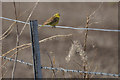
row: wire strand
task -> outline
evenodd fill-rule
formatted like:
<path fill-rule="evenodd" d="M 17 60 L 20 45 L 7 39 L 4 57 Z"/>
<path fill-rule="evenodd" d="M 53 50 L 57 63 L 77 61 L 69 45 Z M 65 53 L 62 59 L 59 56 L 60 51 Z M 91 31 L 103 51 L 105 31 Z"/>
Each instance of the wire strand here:
<path fill-rule="evenodd" d="M 81 73 L 92 74 L 96 75 L 107 76 L 120 77 L 120 74 L 113 74 L 109 73 L 97 72 L 91 72 L 78 70 L 65 69 L 60 67 L 60 68 L 47 67 L 45 66 L 46 67 L 41 67 L 41 69 L 54 70 L 68 72 L 72 72 Z M 31 63 L 25 62 L 22 60 L 17 60 L 10 58 L 9 58 L 5 56 L 0 56 L 1 58 L 11 61 L 15 61 L 26 65 L 33 66 L 33 64 Z"/>
<path fill-rule="evenodd" d="M 120 32 L 120 30 L 116 30 L 108 29 L 104 29 L 92 28 L 77 28 L 64 26 L 56 26 L 56 28 L 62 28 L 69 29 L 82 30 L 86 30 L 97 31 L 101 31 L 114 32 Z M 30 24 L 23 21 L 17 20 L 16 20 L 4 17 L 0 17 L 1 18 L 6 20 L 13 21 L 25 24 Z M 46 26 L 42 26 L 45 27 L 52 27 L 48 25 L 44 25 Z M 41 26 L 43 25 L 39 25 L 37 26 Z"/>

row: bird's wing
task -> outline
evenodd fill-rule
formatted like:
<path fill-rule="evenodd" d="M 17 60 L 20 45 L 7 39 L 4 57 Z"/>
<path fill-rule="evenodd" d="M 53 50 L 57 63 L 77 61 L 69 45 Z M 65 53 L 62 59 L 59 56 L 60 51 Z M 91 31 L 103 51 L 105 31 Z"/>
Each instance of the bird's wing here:
<path fill-rule="evenodd" d="M 54 16 L 50 18 L 45 22 L 44 23 L 43 25 L 48 25 L 53 21 L 55 17 Z"/>

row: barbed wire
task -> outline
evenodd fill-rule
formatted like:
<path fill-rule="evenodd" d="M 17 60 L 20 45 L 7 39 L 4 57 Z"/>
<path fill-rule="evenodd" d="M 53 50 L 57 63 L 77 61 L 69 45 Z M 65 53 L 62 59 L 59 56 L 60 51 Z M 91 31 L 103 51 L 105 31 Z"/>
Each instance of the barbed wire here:
<path fill-rule="evenodd" d="M 120 77 L 120 74 L 113 74 L 109 73 L 97 72 L 91 72 L 85 71 L 75 70 L 60 68 L 46 67 L 41 67 L 42 69 L 55 70 L 67 72 L 71 72 L 84 73 L 98 75 L 110 76 L 119 77 Z M 120 32 L 120 30 L 114 30 L 108 29 L 104 29 L 90 28 L 76 28 L 72 27 L 60 26 L 55 26 L 58 28 L 64 28 L 69 29 L 82 30 L 88 30 L 101 31 L 107 31 L 116 32 Z M 25 62 L 22 60 L 17 60 L 10 58 L 9 58 L 5 56 L 0 56 L 1 57 L 4 59 L 11 61 L 14 61 L 24 64 L 31 66 L 33 66 L 33 64 L 31 63 Z M 6 20 L 13 21 L 25 24 L 30 24 L 23 21 L 11 19 L 10 18 L 0 17 L 1 18 Z M 52 26 L 46 25 L 43 27 L 50 27 Z M 39 25 L 37 26 L 41 26 L 43 25 Z"/>
<path fill-rule="evenodd" d="M 116 32 L 120 32 L 120 30 L 116 30 L 108 29 L 104 29 L 92 28 L 77 28 L 64 26 L 56 26 L 56 28 L 64 28 L 69 29 L 82 30 L 90 30 L 99 31 L 103 31 Z M 4 17 L 0 17 L 2 19 L 13 21 L 20 23 L 26 24 L 30 24 L 23 21 L 12 19 Z M 52 26 L 46 25 L 43 27 L 50 27 Z M 39 25 L 37 26 L 41 26 L 43 25 Z"/>
<path fill-rule="evenodd" d="M 11 61 L 15 61 L 21 63 L 31 66 L 33 66 L 33 64 L 26 62 L 25 62 L 22 60 L 17 60 L 10 58 L 9 58 L 5 56 L 0 56 L 1 57 L 4 59 Z"/>
<path fill-rule="evenodd" d="M 70 72 L 82 73 L 91 74 L 98 75 L 107 76 L 120 77 L 120 74 L 113 74 L 109 73 L 97 72 L 91 72 L 78 70 L 74 70 L 61 68 L 47 67 L 41 67 L 41 69 L 55 70 L 59 71 Z M 14 61 L 24 64 L 31 66 L 33 66 L 33 64 L 31 63 L 25 62 L 22 60 L 17 60 L 10 58 L 9 58 L 5 56 L 0 56 L 2 58 L 10 61 Z"/>

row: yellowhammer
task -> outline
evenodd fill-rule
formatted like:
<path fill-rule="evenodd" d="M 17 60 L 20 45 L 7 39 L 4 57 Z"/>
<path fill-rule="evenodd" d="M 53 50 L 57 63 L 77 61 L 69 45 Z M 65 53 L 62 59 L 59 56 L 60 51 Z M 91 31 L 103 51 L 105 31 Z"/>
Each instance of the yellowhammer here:
<path fill-rule="evenodd" d="M 60 18 L 60 14 L 59 13 L 55 13 L 57 14 L 53 14 L 55 15 L 50 18 L 45 22 L 44 22 L 43 26 L 46 25 L 52 25 L 50 26 L 55 27 L 58 23 Z"/>

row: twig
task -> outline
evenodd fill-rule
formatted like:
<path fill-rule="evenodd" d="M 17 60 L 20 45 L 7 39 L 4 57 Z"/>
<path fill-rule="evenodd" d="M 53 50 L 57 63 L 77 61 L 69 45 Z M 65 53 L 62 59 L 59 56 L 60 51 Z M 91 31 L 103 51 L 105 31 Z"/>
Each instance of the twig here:
<path fill-rule="evenodd" d="M 9 28 L 4 32 L 2 36 L 0 36 L 0 40 L 2 40 L 8 36 L 12 31 L 14 27 L 13 25 L 17 22 L 13 22 Z"/>
<path fill-rule="evenodd" d="M 84 44 L 83 49 L 84 47 L 84 51 L 86 51 L 86 44 L 87 40 L 88 30 L 86 30 L 85 35 Z M 87 18 L 87 22 L 85 28 L 88 28 L 89 22 L 90 20 L 88 16 Z"/>
<path fill-rule="evenodd" d="M 3 66 L 4 68 L 4 65 L 9 61 L 5 61 L 1 67 L 0 65 L 0 69 L 2 69 Z M 24 47 L 23 46 L 20 50 L 19 48 L 19 51 L 23 49 L 30 47 L 28 46 Z M 10 58 L 12 58 L 17 52 L 17 51 L 9 57 Z"/>
<path fill-rule="evenodd" d="M 97 10 L 100 9 L 103 4 L 103 1 L 93 13 L 92 12 L 90 16 L 89 14 L 89 18 L 96 13 Z"/>
<path fill-rule="evenodd" d="M 67 34 L 69 35 L 57 35 L 49 37 L 39 41 L 39 43 L 45 42 L 49 40 L 52 40 L 58 37 L 68 37 L 73 35 L 71 34 Z M 4 56 L 5 56 L 9 53 L 17 49 L 18 48 L 24 47 L 25 46 L 29 46 L 30 48 L 31 44 L 32 43 L 27 43 L 29 44 L 24 44 L 16 47 L 10 50 L 3 54 L 1 55 Z"/>
<path fill-rule="evenodd" d="M 51 64 L 51 67 L 55 67 L 53 65 L 52 60 L 49 54 L 48 55 L 48 51 L 47 54 Z M 56 78 L 56 75 L 54 70 L 52 70 L 55 78 Z"/>
<path fill-rule="evenodd" d="M 103 3 L 103 1 L 94 12 L 90 14 L 87 18 L 87 22 L 85 28 L 88 28 L 89 25 L 94 24 L 92 23 L 89 24 L 90 19 L 91 21 L 91 16 L 95 14 L 98 9 L 100 9 Z M 86 45 L 88 32 L 88 29 L 87 29 L 85 34 L 84 45 L 84 51 L 86 51 Z M 96 22 L 95 23 L 99 23 L 97 22 Z"/>
<path fill-rule="evenodd" d="M 2 75 L 2 77 L 0 77 L 0 80 L 3 78 L 4 78 L 4 77 L 8 71 L 8 70 L 4 65 L 5 70 L 6 70 Z"/>
<path fill-rule="evenodd" d="M 19 50 L 19 51 L 30 47 L 31 45 L 31 43 L 27 43 L 29 44 L 24 44 L 16 47 L 8 51 L 1 56 L 5 56 L 11 52 L 17 49 L 18 48 L 22 48 L 20 49 Z M 39 41 L 39 43 L 45 42 L 49 40 L 52 40 L 58 37 L 68 37 L 72 35 L 73 34 L 69 34 L 67 35 L 58 35 L 52 36 L 48 38 L 46 38 L 44 39 Z M 8 62 L 7 60 L 1 67 L 0 65 L 0 69 Z M 12 56 L 9 57 L 11 57 L 16 54 L 16 51 L 13 55 L 12 53 Z"/>
<path fill-rule="evenodd" d="M 2 40 L 8 36 L 12 31 L 15 26 L 13 26 L 16 22 L 17 21 L 13 22 L 7 30 L 0 36 L 0 40 Z M 31 10 L 31 8 L 26 10 L 17 17 L 19 18 L 24 14 L 30 10 Z M 32 5 L 32 7 L 33 7 L 33 6 Z"/>
<path fill-rule="evenodd" d="M 19 31 L 17 21 L 16 24 L 16 34 L 17 36 L 16 47 L 19 46 Z M 15 61 L 13 65 L 12 76 L 12 80 L 14 80 L 15 72 L 17 64 L 17 62 Z M 17 19 L 17 13 L 16 6 L 15 2 L 13 2 L 15 11 L 16 21 Z M 15 56 L 15 59 L 16 61 L 18 57 L 18 52 L 19 48 L 16 49 L 17 52 Z"/>
<path fill-rule="evenodd" d="M 89 24 L 90 20 L 91 20 L 91 16 L 95 14 L 98 9 L 102 6 L 103 2 L 102 2 L 99 6 L 92 14 L 87 17 L 86 25 L 85 28 L 89 28 L 87 27 L 92 24 Z M 88 29 L 87 29 L 85 33 L 84 46 L 83 45 L 84 51 L 86 51 L 86 45 L 88 33 Z M 87 71 L 87 66 L 86 68 L 87 62 L 85 62 L 84 65 L 84 71 Z M 84 79 L 88 78 L 89 80 L 89 75 L 85 73 L 84 75 Z"/>
<path fill-rule="evenodd" d="M 35 5 L 32 10 L 25 23 L 25 24 L 22 29 L 19 35 L 20 36 L 25 28 L 27 23 L 28 23 L 29 20 L 32 15 L 32 14 L 36 7 L 39 1 L 39 0 L 35 3 Z"/>

